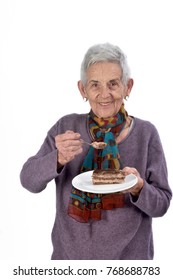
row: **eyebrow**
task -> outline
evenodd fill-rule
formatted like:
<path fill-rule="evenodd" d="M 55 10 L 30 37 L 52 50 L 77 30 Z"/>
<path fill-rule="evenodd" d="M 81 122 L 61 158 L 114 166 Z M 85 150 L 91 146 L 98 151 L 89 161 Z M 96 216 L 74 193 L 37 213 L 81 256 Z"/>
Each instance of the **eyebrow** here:
<path fill-rule="evenodd" d="M 121 81 L 121 78 L 116 78 L 111 80 L 108 82 Z"/>
<path fill-rule="evenodd" d="M 112 79 L 107 82 L 109 83 L 110 82 L 121 81 L 121 78 L 117 77 L 119 78 Z M 97 80 L 90 80 L 88 83 L 88 84 L 93 83 L 99 83 L 99 81 Z"/>
<path fill-rule="evenodd" d="M 95 80 L 91 80 L 87 83 L 98 83 L 100 81 Z"/>

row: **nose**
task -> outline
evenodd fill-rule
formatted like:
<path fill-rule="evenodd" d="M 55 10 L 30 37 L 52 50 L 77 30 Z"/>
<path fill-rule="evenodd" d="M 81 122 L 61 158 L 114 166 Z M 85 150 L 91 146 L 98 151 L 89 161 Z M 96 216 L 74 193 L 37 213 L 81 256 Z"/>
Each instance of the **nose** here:
<path fill-rule="evenodd" d="M 106 98 L 110 96 L 111 92 L 111 91 L 108 86 L 109 85 L 102 85 L 101 89 L 100 90 L 100 96 L 101 94 L 102 98 Z"/>

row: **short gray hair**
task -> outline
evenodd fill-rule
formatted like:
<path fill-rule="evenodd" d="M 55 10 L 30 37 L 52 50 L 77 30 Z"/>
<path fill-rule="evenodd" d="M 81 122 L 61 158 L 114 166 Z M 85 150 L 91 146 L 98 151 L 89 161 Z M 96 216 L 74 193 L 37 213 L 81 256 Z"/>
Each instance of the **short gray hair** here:
<path fill-rule="evenodd" d="M 86 84 L 86 72 L 89 67 L 94 64 L 101 62 L 110 62 L 115 63 L 119 65 L 122 71 L 122 82 L 126 85 L 130 77 L 130 69 L 127 62 L 127 58 L 126 56 L 118 46 L 115 46 L 109 43 L 103 43 L 105 44 L 100 44 L 94 45 L 88 49 L 88 50 L 85 55 L 81 65 L 81 75 L 80 77 L 83 84 Z"/>

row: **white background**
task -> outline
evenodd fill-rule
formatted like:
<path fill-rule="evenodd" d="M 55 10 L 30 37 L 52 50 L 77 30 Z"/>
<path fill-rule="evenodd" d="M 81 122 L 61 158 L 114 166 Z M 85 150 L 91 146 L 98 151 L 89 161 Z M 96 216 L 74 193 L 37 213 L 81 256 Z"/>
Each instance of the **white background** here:
<path fill-rule="evenodd" d="M 166 156 L 169 174 L 169 180 L 171 187 L 173 182 L 172 114 L 173 52 L 172 30 L 173 22 L 171 1 L 165 0 L 140 0 L 121 1 L 111 0 L 62 0 L 0 0 L 0 145 L 0 260 L 14 261 L 19 260 L 36 260 L 45 261 L 49 260 L 52 252 L 51 234 L 55 213 L 55 189 L 54 182 L 50 183 L 45 191 L 39 194 L 33 194 L 25 190 L 20 183 L 19 174 L 24 162 L 39 149 L 50 127 L 63 115 L 74 112 L 83 113 L 89 110 L 88 104 L 84 103 L 77 89 L 77 84 L 81 62 L 86 51 L 92 44 L 108 42 L 115 44 L 121 47 L 127 55 L 135 83 L 129 100 L 126 104 L 126 108 L 130 114 L 150 121 L 155 124 L 159 132 Z M 165 217 L 154 219 L 153 224 L 155 251 L 155 260 L 160 262 L 165 261 L 171 264 L 170 255 L 173 250 L 172 233 L 173 208 L 172 203 Z"/>

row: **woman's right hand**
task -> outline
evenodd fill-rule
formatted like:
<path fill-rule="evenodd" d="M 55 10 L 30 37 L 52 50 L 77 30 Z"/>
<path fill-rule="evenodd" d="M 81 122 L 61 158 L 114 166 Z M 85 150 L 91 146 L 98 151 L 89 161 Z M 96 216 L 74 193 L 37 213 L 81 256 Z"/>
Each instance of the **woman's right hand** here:
<path fill-rule="evenodd" d="M 69 130 L 68 129 L 65 133 L 55 136 L 55 144 L 58 151 L 58 163 L 63 166 L 67 163 L 74 159 L 76 155 L 77 155 L 83 152 L 82 145 L 82 141 L 80 140 L 81 136 L 80 134 Z"/>

